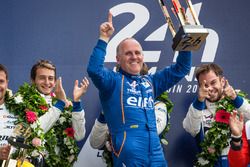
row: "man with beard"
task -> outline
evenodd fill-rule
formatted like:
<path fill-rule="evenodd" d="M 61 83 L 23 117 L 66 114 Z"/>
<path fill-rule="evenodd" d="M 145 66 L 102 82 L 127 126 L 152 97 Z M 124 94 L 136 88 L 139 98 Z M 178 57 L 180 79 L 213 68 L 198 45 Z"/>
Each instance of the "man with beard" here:
<path fill-rule="evenodd" d="M 203 141 L 205 133 L 211 126 L 214 121 L 214 117 L 216 112 L 217 106 L 216 102 L 228 96 L 232 101 L 235 107 L 238 111 L 243 113 L 245 116 L 249 117 L 249 105 L 246 99 L 241 98 L 243 97 L 238 96 L 233 87 L 229 85 L 228 81 L 223 77 L 223 71 L 221 67 L 213 63 L 210 64 L 204 64 L 199 67 L 196 71 L 196 78 L 198 82 L 199 86 L 198 95 L 190 106 L 185 118 L 184 117 L 183 125 L 184 129 L 188 132 L 194 137 L 195 137 L 198 144 Z M 227 155 L 230 147 L 226 147 L 228 148 L 223 149 L 220 157 L 217 162 L 214 166 L 225 167 L 229 166 L 228 161 Z"/>

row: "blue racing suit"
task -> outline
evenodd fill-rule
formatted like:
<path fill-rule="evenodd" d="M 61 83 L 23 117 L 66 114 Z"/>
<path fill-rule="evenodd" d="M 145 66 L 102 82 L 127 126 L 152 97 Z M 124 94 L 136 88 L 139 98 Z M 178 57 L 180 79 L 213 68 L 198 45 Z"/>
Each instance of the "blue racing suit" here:
<path fill-rule="evenodd" d="M 176 64 L 165 68 L 162 70 L 157 72 L 153 75 L 132 75 L 125 72 L 121 69 L 118 73 L 104 68 L 104 59 L 105 59 L 107 43 L 99 39 L 98 42 L 90 58 L 87 70 L 90 77 L 99 91 L 99 95 L 105 116 L 111 136 L 111 141 L 113 152 L 114 166 L 121 166 L 122 163 L 128 167 L 133 166 L 144 166 L 163 167 L 167 166 L 166 162 L 157 132 L 154 109 L 154 99 L 179 81 L 190 71 L 191 65 L 191 52 L 180 52 Z"/>

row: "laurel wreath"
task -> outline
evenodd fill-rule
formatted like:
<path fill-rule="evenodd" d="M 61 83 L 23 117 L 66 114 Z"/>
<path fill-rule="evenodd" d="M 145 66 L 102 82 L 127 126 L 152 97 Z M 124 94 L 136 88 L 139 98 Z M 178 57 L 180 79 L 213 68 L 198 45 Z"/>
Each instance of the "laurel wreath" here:
<path fill-rule="evenodd" d="M 27 119 L 26 112 L 29 111 L 34 112 L 37 117 L 39 117 L 46 113 L 51 106 L 47 104 L 45 100 L 39 93 L 36 89 L 35 85 L 29 85 L 28 83 L 24 83 L 24 85 L 20 86 L 16 94 L 12 96 L 10 94 L 7 90 L 5 97 L 5 104 L 7 109 L 12 113 L 18 117 L 15 123 L 17 126 L 21 124 L 23 129 L 16 129 L 24 135 L 25 139 L 25 144 L 30 145 L 32 149 L 28 149 L 26 153 L 26 157 L 35 157 L 39 154 L 44 156 L 47 165 L 53 167 L 63 166 L 64 167 L 71 167 L 77 159 L 77 156 L 79 152 L 76 142 L 72 136 L 66 131 L 72 128 L 72 106 L 66 109 L 62 112 L 59 119 L 53 127 L 46 133 L 43 132 L 43 129 L 40 128 L 40 123 L 37 119 L 34 123 L 30 123 Z M 42 142 L 41 146 L 36 147 L 32 146 L 32 140 L 35 138 L 39 138 Z M 11 156 L 15 159 L 18 159 L 20 149 L 17 148 L 17 151 Z M 57 100 L 55 97 L 52 97 L 52 104 L 55 104 Z"/>
<path fill-rule="evenodd" d="M 218 160 L 221 154 L 223 149 L 229 146 L 229 138 L 231 134 L 229 125 L 226 123 L 222 123 L 225 121 L 225 122 L 228 120 L 217 121 L 215 120 L 212 124 L 211 128 L 209 129 L 205 135 L 204 139 L 200 144 L 202 152 L 201 152 L 196 155 L 198 159 L 194 164 L 197 167 L 213 167 L 214 165 Z M 232 112 L 236 109 L 233 104 L 231 99 L 227 97 L 217 102 L 217 106 L 215 115 L 215 117 L 218 112 L 225 111 L 228 113 Z M 247 94 L 241 91 L 240 90 L 237 94 L 242 97 L 246 99 Z M 248 98 L 248 102 L 250 102 Z"/>

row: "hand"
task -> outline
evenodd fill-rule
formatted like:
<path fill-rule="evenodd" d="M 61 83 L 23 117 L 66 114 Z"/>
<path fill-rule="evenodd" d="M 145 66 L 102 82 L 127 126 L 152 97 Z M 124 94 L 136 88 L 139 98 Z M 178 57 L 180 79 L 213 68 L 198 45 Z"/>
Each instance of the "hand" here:
<path fill-rule="evenodd" d="M 204 85 L 206 85 L 206 80 L 203 80 L 200 84 L 198 94 L 198 99 L 201 103 L 202 102 L 207 98 L 209 99 L 210 97 L 209 92 L 209 88 L 208 88 Z"/>
<path fill-rule="evenodd" d="M 225 85 L 224 92 L 225 96 L 229 97 L 232 101 L 233 100 L 237 97 L 237 95 L 235 91 L 231 85 L 229 85 L 228 80 L 225 80 Z"/>
<path fill-rule="evenodd" d="M 70 100 L 66 99 L 65 103 L 65 107 L 63 108 L 69 108 L 67 107 L 73 106 L 73 104 Z"/>
<path fill-rule="evenodd" d="M 81 96 L 85 94 L 87 91 L 89 84 L 89 82 L 87 78 L 85 76 L 84 78 L 80 84 L 80 88 L 78 85 L 78 80 L 75 81 L 75 83 L 73 93 L 73 98 L 74 102 L 76 102 L 80 101 Z"/>
<path fill-rule="evenodd" d="M 67 104 L 67 100 L 65 92 L 62 85 L 62 81 L 61 77 L 59 77 L 56 82 L 55 90 L 54 94 L 55 93 L 57 99 L 61 100 L 65 102 L 65 104 Z"/>
<path fill-rule="evenodd" d="M 6 145 L 2 147 L 0 147 L 0 160 L 7 160 L 8 157 L 10 152 L 11 146 L 10 145 Z"/>
<path fill-rule="evenodd" d="M 108 21 L 101 24 L 100 27 L 100 36 L 99 38 L 107 42 L 108 42 L 114 31 L 114 28 L 112 22 L 112 15 L 109 11 L 108 17 Z"/>
<path fill-rule="evenodd" d="M 231 130 L 232 135 L 236 136 L 240 136 L 242 133 L 244 122 L 243 118 L 243 114 L 241 113 L 240 112 L 240 117 L 237 116 L 237 112 L 235 109 L 231 114 L 229 121 L 229 125 Z"/>

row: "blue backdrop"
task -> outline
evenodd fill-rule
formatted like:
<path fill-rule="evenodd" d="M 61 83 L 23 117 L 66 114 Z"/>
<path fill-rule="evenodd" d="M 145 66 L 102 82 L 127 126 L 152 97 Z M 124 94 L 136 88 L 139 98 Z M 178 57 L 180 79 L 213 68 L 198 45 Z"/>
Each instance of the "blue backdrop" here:
<path fill-rule="evenodd" d="M 56 64 L 58 71 L 58 76 L 62 76 L 63 80 L 63 84 L 69 97 L 72 97 L 72 92 L 74 80 L 87 76 L 86 69 L 89 57 L 97 40 L 99 32 L 99 25 L 106 20 L 108 11 L 111 10 L 114 16 L 113 21 L 116 31 L 109 45 L 108 56 L 106 59 L 106 66 L 113 68 L 115 64 L 114 54 L 113 54 L 115 47 L 119 41 L 125 37 L 132 36 L 138 39 L 141 43 L 145 51 L 145 60 L 149 66 L 151 72 L 170 64 L 175 61 L 175 53 L 171 50 L 172 36 L 168 29 L 157 0 L 133 0 L 128 2 L 124 0 L 109 1 L 91 0 L 92 1 L 81 0 L 0 0 L 0 63 L 5 64 L 9 70 L 10 76 L 10 81 L 9 86 L 13 91 L 17 90 L 19 86 L 25 82 L 29 82 L 29 72 L 32 65 L 39 59 L 48 59 L 52 61 Z M 194 70 L 201 63 L 215 62 L 223 67 L 225 71 L 225 75 L 229 82 L 233 87 L 241 89 L 248 93 L 250 92 L 248 84 L 250 80 L 248 73 L 249 68 L 248 39 L 250 39 L 249 9 L 250 1 L 216 0 L 202 1 L 204 0 L 192 0 L 199 17 L 200 22 L 209 30 L 209 35 L 205 44 L 201 47 L 199 51 L 193 53 L 193 66 L 190 74 L 173 88 L 169 90 L 171 98 L 175 105 L 174 110 L 171 116 L 171 129 L 168 135 L 169 145 L 164 147 L 166 158 L 170 166 L 183 167 L 191 166 L 197 149 L 194 140 L 182 127 L 182 122 L 189 106 L 197 92 L 197 82 L 194 78 Z M 92 126 L 96 117 L 101 109 L 97 90 L 92 83 L 87 93 L 82 99 L 86 113 L 86 127 L 87 131 L 85 139 L 79 145 L 89 149 L 87 139 Z M 94 166 L 89 162 L 79 161 L 76 166 Z M 79 158 L 91 159 L 88 154 L 81 152 Z M 185 2 L 180 0 L 184 7 L 186 7 Z M 170 6 L 170 2 L 166 3 Z"/>

